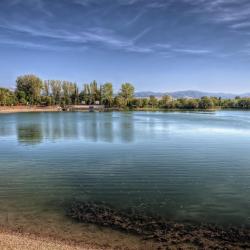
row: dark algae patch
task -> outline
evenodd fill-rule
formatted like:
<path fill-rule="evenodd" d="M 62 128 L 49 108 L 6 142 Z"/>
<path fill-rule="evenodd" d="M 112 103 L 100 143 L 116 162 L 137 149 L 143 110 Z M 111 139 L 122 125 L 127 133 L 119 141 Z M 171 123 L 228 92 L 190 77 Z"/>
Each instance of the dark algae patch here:
<path fill-rule="evenodd" d="M 203 225 L 185 224 L 169 222 L 161 218 L 142 214 L 134 211 L 125 211 L 117 210 L 104 204 L 85 202 L 74 202 L 70 207 L 68 211 L 68 216 L 79 222 L 93 224 L 139 235 L 145 240 L 153 240 L 160 243 L 164 249 L 172 249 L 172 247 L 176 247 L 178 249 L 185 249 L 191 247 L 190 249 L 250 249 L 250 228 L 242 228 L 230 227 L 226 228 L 213 225 Z"/>

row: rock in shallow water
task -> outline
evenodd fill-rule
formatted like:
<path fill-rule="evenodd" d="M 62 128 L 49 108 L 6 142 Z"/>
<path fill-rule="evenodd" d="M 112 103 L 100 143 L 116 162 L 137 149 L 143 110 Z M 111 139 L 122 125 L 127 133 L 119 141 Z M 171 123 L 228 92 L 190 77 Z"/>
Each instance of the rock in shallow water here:
<path fill-rule="evenodd" d="M 238 228 L 226 228 L 210 225 L 196 225 L 168 222 L 160 218 L 155 218 L 151 216 L 143 215 L 134 211 L 122 211 L 114 209 L 104 204 L 100 204 L 88 202 L 74 202 L 70 207 L 67 215 L 79 222 L 89 223 L 101 226 L 109 227 L 115 229 L 137 234 L 143 237 L 143 239 L 152 239 L 167 244 L 175 245 L 189 243 L 201 249 L 207 248 L 214 249 L 250 249 L 250 230 L 245 228 L 244 229 Z"/>

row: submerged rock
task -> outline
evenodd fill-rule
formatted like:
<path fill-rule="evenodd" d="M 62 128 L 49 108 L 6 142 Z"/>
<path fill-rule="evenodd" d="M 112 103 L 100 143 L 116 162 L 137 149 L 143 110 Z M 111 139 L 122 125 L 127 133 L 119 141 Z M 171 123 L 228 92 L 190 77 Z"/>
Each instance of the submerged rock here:
<path fill-rule="evenodd" d="M 70 207 L 67 215 L 79 222 L 95 224 L 96 225 L 108 227 L 115 229 L 137 234 L 143 237 L 143 239 L 152 239 L 156 241 L 161 242 L 166 245 L 179 245 L 188 243 L 193 245 L 200 249 L 250 249 L 250 230 L 241 228 L 226 228 L 210 225 L 196 225 L 175 223 L 166 221 L 161 218 L 155 218 L 151 216 L 143 215 L 134 211 L 122 211 L 114 209 L 104 204 L 91 203 L 85 202 L 74 202 Z"/>

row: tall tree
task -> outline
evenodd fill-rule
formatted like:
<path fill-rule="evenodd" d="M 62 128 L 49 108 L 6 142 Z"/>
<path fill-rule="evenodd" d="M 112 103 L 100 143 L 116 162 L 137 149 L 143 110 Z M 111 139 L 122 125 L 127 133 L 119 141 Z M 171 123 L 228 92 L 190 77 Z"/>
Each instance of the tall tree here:
<path fill-rule="evenodd" d="M 129 106 L 129 105 L 132 100 L 134 96 L 134 90 L 135 90 L 133 85 L 129 83 L 126 83 L 122 84 L 120 93 L 119 94 L 120 96 L 124 98 L 125 101 L 127 106 Z"/>
<path fill-rule="evenodd" d="M 102 104 L 107 105 L 105 106 L 111 107 L 111 106 L 113 102 L 113 87 L 112 83 L 106 83 L 102 86 L 101 90 L 102 96 Z"/>
<path fill-rule="evenodd" d="M 66 81 L 64 81 L 62 82 L 62 86 L 63 98 L 64 104 L 68 105 L 73 103 L 74 105 L 75 97 L 75 91 L 76 93 L 75 89 L 76 87 L 74 83 Z"/>
<path fill-rule="evenodd" d="M 80 94 L 80 98 L 81 102 L 84 102 L 85 104 L 89 104 L 90 98 L 90 93 L 89 84 L 84 84 L 83 89 L 83 90 Z"/>
<path fill-rule="evenodd" d="M 164 95 L 159 102 L 160 106 L 164 107 L 165 108 L 170 108 L 172 107 L 172 103 L 173 99 L 170 95 Z"/>
<path fill-rule="evenodd" d="M 44 96 L 48 97 L 50 94 L 50 88 L 49 81 L 44 81 L 43 86 L 43 92 Z"/>
<path fill-rule="evenodd" d="M 71 102 L 76 105 L 77 104 L 79 104 L 79 91 L 78 87 L 76 83 L 72 83 L 74 84 L 71 84 L 71 92 L 72 90 L 71 97 Z"/>
<path fill-rule="evenodd" d="M 42 80 L 38 77 L 34 75 L 26 75 L 22 76 L 19 76 L 16 81 L 16 86 L 17 96 L 19 91 L 25 94 L 25 97 L 27 101 L 31 104 L 37 104 L 40 100 L 41 91 L 43 86 L 43 84 Z"/>
<path fill-rule="evenodd" d="M 49 86 L 50 84 L 53 99 L 53 103 L 56 104 L 61 104 L 61 100 L 62 88 L 62 82 L 59 80 L 49 80 Z"/>
<path fill-rule="evenodd" d="M 98 86 L 97 82 L 94 79 L 94 81 L 90 83 L 90 89 L 91 103 L 89 104 L 93 104 L 97 101 L 100 101 L 101 99 L 101 92 L 99 87 Z"/>

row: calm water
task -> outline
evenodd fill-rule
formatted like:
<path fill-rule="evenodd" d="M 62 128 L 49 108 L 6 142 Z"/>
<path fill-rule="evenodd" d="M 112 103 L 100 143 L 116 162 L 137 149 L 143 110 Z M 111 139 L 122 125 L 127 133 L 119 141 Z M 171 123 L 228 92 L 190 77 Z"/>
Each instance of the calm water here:
<path fill-rule="evenodd" d="M 0 114 L 0 207 L 1 223 L 8 223 L 13 218 L 18 218 L 22 224 L 20 217 L 26 218 L 26 223 L 33 218 L 39 219 L 46 215 L 64 215 L 63 205 L 74 198 L 91 201 L 104 201 L 118 208 L 134 208 L 160 215 L 172 220 L 199 222 L 209 222 L 223 224 L 245 224 L 250 225 L 250 112 L 229 112 L 198 113 L 166 113 L 154 112 L 102 113 L 44 113 Z"/>

